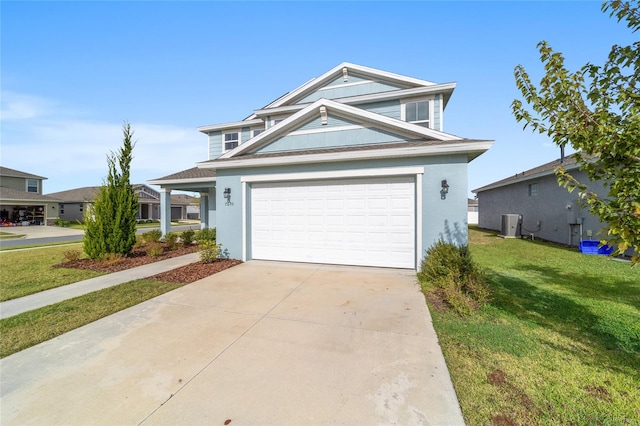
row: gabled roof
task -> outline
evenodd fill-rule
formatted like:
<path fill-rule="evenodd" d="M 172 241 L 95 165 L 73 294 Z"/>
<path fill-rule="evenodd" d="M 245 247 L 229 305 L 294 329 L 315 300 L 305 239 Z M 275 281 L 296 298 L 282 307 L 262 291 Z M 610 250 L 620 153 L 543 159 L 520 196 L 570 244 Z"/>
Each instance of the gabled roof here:
<path fill-rule="evenodd" d="M 343 75 L 345 68 L 347 74 L 352 73 L 360 76 L 364 76 L 378 81 L 382 81 L 408 87 L 415 87 L 435 85 L 435 83 L 428 81 L 392 73 L 347 62 L 343 62 L 320 76 L 311 80 L 266 106 L 262 109 L 273 108 L 293 104 L 297 100 L 301 99 L 335 79 Z"/>
<path fill-rule="evenodd" d="M 40 176 L 20 171 L 6 167 L 0 166 L 0 177 L 13 177 L 29 179 L 40 179 L 45 180 L 48 178 Z"/>
<path fill-rule="evenodd" d="M 72 203 L 85 202 L 93 202 L 99 193 L 101 186 L 90 186 L 88 187 L 84 187 L 47 194 L 49 197 L 54 197 L 62 202 Z M 132 184 L 133 189 L 138 193 L 143 191 L 147 186 L 143 184 Z M 153 199 L 145 198 L 145 201 L 152 202 Z M 157 192 L 151 188 L 154 192 Z M 148 194 L 145 190 L 144 192 Z"/>
<path fill-rule="evenodd" d="M 64 202 L 92 202 L 95 198 L 99 192 L 100 186 L 93 186 L 89 187 L 84 187 L 68 190 L 52 193 L 48 194 L 48 196 L 54 197 Z"/>
<path fill-rule="evenodd" d="M 577 153 L 567 156 L 563 159 L 557 159 L 531 169 L 522 172 L 479 188 L 472 190 L 473 193 L 476 193 L 509 185 L 518 182 L 526 181 L 554 174 L 554 170 L 561 165 L 568 170 L 575 169 L 579 167 L 577 160 L 581 154 Z"/>
<path fill-rule="evenodd" d="M 5 187 L 0 187 L 0 199 L 3 203 L 14 202 L 27 201 L 32 202 L 36 201 L 45 202 L 59 202 L 59 200 L 50 196 L 27 192 Z"/>
<path fill-rule="evenodd" d="M 285 135 L 294 129 L 321 115 L 321 108 L 325 109 L 327 113 L 361 123 L 366 123 L 380 129 L 412 139 L 447 140 L 461 140 L 462 138 L 397 119 L 326 99 L 319 99 L 286 119 L 243 144 L 221 155 L 220 159 L 230 158 L 254 151 Z"/>

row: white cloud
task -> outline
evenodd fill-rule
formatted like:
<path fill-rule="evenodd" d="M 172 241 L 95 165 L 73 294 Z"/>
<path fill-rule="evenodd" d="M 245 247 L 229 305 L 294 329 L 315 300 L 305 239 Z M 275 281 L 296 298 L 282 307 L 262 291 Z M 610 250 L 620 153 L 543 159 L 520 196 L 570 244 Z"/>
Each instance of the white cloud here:
<path fill-rule="evenodd" d="M 1 100 L 0 116 L 2 120 L 18 120 L 31 119 L 48 115 L 55 107 L 55 104 L 44 98 L 31 95 L 17 93 L 9 91 L 4 91 L 0 94 Z"/>
<path fill-rule="evenodd" d="M 47 177 L 44 186 L 45 194 L 85 186 L 100 185 L 107 173 L 106 157 L 112 152 L 117 152 L 122 145 L 122 122 L 115 123 L 104 121 L 68 117 L 68 113 L 57 114 L 46 107 L 55 103 L 34 96 L 13 94 L 12 99 L 6 104 L 9 118 L 5 117 L 3 103 L 1 160 L 3 166 Z M 163 124 L 131 122 L 136 143 L 133 154 L 131 183 L 144 183 L 148 180 L 160 177 L 193 167 L 197 161 L 207 160 L 207 139 L 194 128 Z"/>

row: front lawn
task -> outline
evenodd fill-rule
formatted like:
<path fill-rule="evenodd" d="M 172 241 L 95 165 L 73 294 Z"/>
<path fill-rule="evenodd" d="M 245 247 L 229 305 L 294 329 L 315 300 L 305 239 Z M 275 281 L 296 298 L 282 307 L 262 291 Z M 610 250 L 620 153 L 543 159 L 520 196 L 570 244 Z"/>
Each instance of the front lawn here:
<path fill-rule="evenodd" d="M 96 271 L 60 268 L 52 267 L 64 261 L 66 251 L 82 251 L 82 243 L 70 244 L 66 243 L 64 246 L 50 247 L 28 250 L 14 250 L 0 251 L 0 301 L 17 298 L 49 289 L 92 278 L 104 274 Z"/>
<path fill-rule="evenodd" d="M 493 294 L 491 302 L 479 311 L 464 319 L 430 305 L 434 323 L 466 421 L 470 425 L 529 425 L 542 424 L 609 425 L 640 424 L 640 268 L 604 257 L 583 255 L 576 250 L 526 240 L 497 238 L 496 234 L 470 229 L 470 246 L 472 257 L 486 272 Z"/>

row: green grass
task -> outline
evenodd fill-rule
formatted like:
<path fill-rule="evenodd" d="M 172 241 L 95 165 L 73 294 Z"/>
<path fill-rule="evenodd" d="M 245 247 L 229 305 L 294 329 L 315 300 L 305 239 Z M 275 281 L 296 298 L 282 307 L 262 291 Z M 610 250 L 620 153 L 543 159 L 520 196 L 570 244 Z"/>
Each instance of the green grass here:
<path fill-rule="evenodd" d="M 154 280 L 137 280 L 94 292 L 35 310 L 27 312 L 8 318 L 0 320 L 0 357 L 4 357 L 60 335 L 69 331 L 177 288 L 185 285 Z"/>
<path fill-rule="evenodd" d="M 0 251 L 0 301 L 17 298 L 49 289 L 92 278 L 104 274 L 96 271 L 58 268 L 52 266 L 65 261 L 64 253 L 68 251 L 82 251 L 82 243 L 28 250 L 12 251 Z"/>
<path fill-rule="evenodd" d="M 470 246 L 473 259 L 484 269 L 493 292 L 492 301 L 478 312 L 465 318 L 431 309 L 434 323 L 467 424 L 472 425 L 499 424 L 546 424 L 640 425 L 640 269 L 605 257 L 582 255 L 576 250 L 526 240 L 497 238 L 495 234 L 471 229 Z"/>
<path fill-rule="evenodd" d="M 17 234 L 6 232 L 4 232 L 0 231 L 0 240 L 12 239 L 16 239 L 24 237 L 24 234 Z"/>

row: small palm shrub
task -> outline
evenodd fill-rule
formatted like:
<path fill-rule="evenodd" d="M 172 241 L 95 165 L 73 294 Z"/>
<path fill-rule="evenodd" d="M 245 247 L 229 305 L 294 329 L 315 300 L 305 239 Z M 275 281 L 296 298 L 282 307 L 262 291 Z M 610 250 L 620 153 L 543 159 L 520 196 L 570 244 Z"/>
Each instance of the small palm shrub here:
<path fill-rule="evenodd" d="M 184 246 L 189 246 L 193 244 L 195 236 L 195 231 L 194 231 L 190 229 L 189 230 L 183 231 L 181 235 L 181 240 Z"/>
<path fill-rule="evenodd" d="M 431 247 L 427 251 L 418 274 L 422 289 L 427 298 L 436 299 L 449 308 L 460 315 L 467 315 L 488 302 L 490 295 L 490 289 L 486 283 L 482 270 L 472 261 L 468 246 L 458 246 L 442 241 L 438 241 Z"/>
<path fill-rule="evenodd" d="M 195 233 L 195 237 L 196 241 L 200 244 L 205 241 L 211 241 L 215 242 L 216 240 L 216 228 L 204 228 L 199 230 Z"/>

